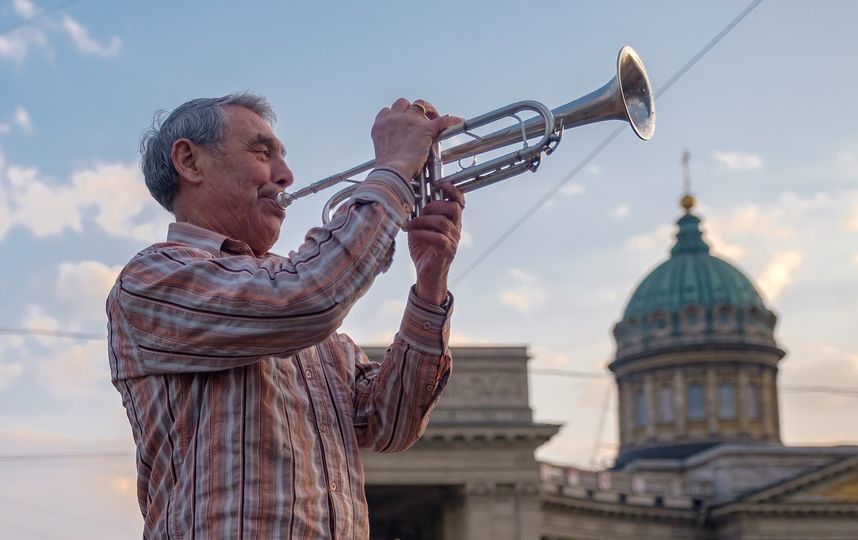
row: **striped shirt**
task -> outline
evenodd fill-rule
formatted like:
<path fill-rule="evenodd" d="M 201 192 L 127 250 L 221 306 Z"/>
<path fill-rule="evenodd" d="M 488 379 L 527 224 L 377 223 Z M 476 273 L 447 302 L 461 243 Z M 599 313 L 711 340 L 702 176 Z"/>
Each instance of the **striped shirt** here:
<path fill-rule="evenodd" d="M 425 303 L 411 291 L 399 330 L 381 363 L 372 362 L 346 335 L 335 333 L 350 308 L 391 261 L 394 238 L 405 219 L 410 194 L 402 182 L 383 171 L 373 173 L 329 226 L 311 229 L 301 247 L 284 258 L 271 254 L 256 258 L 246 244 L 185 223 L 171 224 L 167 240 L 141 251 L 125 266 L 108 298 L 109 358 L 113 383 L 121 395 L 137 446 L 138 500 L 144 519 L 144 539 L 177 539 L 369 538 L 368 515 L 359 447 L 388 453 L 406 449 L 419 438 L 449 375 L 452 363 L 447 345 L 451 296 L 446 309 Z"/>

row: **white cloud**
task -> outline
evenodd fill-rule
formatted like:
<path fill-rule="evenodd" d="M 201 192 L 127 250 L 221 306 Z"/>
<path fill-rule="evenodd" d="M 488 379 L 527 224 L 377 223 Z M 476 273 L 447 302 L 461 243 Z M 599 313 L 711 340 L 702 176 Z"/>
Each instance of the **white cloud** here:
<path fill-rule="evenodd" d="M 537 307 L 543 303 L 545 296 L 544 291 L 539 287 L 537 278 L 521 269 L 511 268 L 507 272 L 516 282 L 515 286 L 500 292 L 499 297 L 501 304 L 509 306 L 525 314 L 529 314 Z"/>
<path fill-rule="evenodd" d="M 109 44 L 105 45 L 98 42 L 90 36 L 87 29 L 69 15 L 62 16 L 62 28 L 71 39 L 80 53 L 104 57 L 113 57 L 118 55 L 121 46 L 121 42 L 119 38 L 115 36 L 111 37 Z"/>
<path fill-rule="evenodd" d="M 846 226 L 850 228 L 858 229 L 858 201 L 855 201 L 847 211 Z"/>
<path fill-rule="evenodd" d="M 122 268 L 121 266 L 108 266 L 96 261 L 83 261 L 76 263 L 65 262 L 60 264 L 55 289 L 56 297 L 59 302 L 72 311 L 74 320 L 105 320 L 105 300 Z"/>
<path fill-rule="evenodd" d="M 469 247 L 473 245 L 473 236 L 468 232 L 462 229 L 459 243 L 459 247 Z"/>
<path fill-rule="evenodd" d="M 60 397 L 81 396 L 89 396 L 102 391 L 107 386 L 110 376 L 107 359 L 107 346 L 106 341 L 93 341 L 82 345 L 64 346 L 61 354 L 52 354 L 37 360 L 38 370 L 40 379 L 48 388 L 51 392 Z"/>
<path fill-rule="evenodd" d="M 532 359 L 531 368 L 554 368 L 568 366 L 572 364 L 570 356 L 566 353 L 557 352 L 545 346 L 534 345 L 530 351 Z"/>
<path fill-rule="evenodd" d="M 45 32 L 54 33 L 61 32 L 67 35 L 78 52 L 87 55 L 102 57 L 114 57 L 118 55 L 121 47 L 121 40 L 116 36 L 111 36 L 107 43 L 102 43 L 93 38 L 86 27 L 68 14 L 64 14 L 60 17 L 49 18 L 37 27 L 31 24 L 17 29 L 0 36 L 0 58 L 20 62 L 24 60 L 33 48 L 40 48 L 50 51 L 48 38 Z M 14 0 L 14 9 L 19 16 L 25 19 L 31 19 L 37 15 L 39 10 L 31 0 Z"/>
<path fill-rule="evenodd" d="M 7 172 L 7 202 L 10 225 L 20 224 L 29 229 L 38 237 L 42 237 L 62 233 L 66 228 L 81 231 L 81 213 L 75 198 L 74 190 L 67 186 L 52 185 L 39 179 L 39 170 L 32 168 L 23 169 L 16 167 L 10 167 Z"/>
<path fill-rule="evenodd" d="M 0 158 L 0 239 L 9 227 L 16 225 L 25 227 L 40 237 L 60 234 L 67 230 L 81 231 L 85 220 L 92 220 L 111 236 L 153 242 L 162 239 L 171 217 L 151 199 L 136 163 L 97 164 L 94 168 L 73 172 L 70 184 L 61 184 L 44 177 L 36 168 L 9 167 L 6 171 Z"/>
<path fill-rule="evenodd" d="M 625 245 L 625 250 L 633 252 L 651 252 L 658 251 L 658 253 L 662 253 L 672 245 L 675 234 L 675 227 L 671 225 L 659 225 L 653 232 L 635 236 L 629 239 Z"/>
<path fill-rule="evenodd" d="M 793 282 L 793 276 L 795 272 L 803 262 L 804 258 L 799 252 L 792 251 L 774 253 L 766 266 L 757 282 L 763 294 L 769 302 L 774 302 L 780 295 L 787 286 Z"/>
<path fill-rule="evenodd" d="M 95 168 L 77 172 L 72 175 L 72 183 L 81 206 L 94 205 L 97 209 L 95 220 L 101 227 L 111 235 L 131 238 L 147 241 L 157 241 L 163 238 L 168 223 L 172 220 L 168 213 L 160 208 L 148 192 L 137 164 L 115 164 L 99 164 Z M 139 223 L 138 217 L 155 214 L 155 218 Z"/>
<path fill-rule="evenodd" d="M 624 204 L 619 204 L 610 211 L 610 216 L 617 219 L 623 218 L 629 215 L 630 209 L 628 205 Z"/>
<path fill-rule="evenodd" d="M 23 372 L 23 368 L 22 364 L 15 362 L 11 363 L 0 363 L 0 391 L 10 387 L 19 381 Z"/>
<path fill-rule="evenodd" d="M 0 122 L 0 134 L 7 134 L 11 133 L 11 127 L 9 124 Z"/>
<path fill-rule="evenodd" d="M 38 9 L 35 5 L 31 0 L 13 0 L 13 7 L 16 13 L 20 16 L 26 19 L 32 18 L 38 13 Z"/>
<path fill-rule="evenodd" d="M 33 47 L 46 48 L 48 43 L 45 34 L 40 30 L 29 27 L 24 27 L 15 30 L 4 35 L 0 35 L 0 58 L 21 62 Z"/>
<path fill-rule="evenodd" d="M 560 191 L 561 195 L 568 196 L 572 196 L 579 195 L 585 193 L 586 189 L 583 185 L 577 183 L 571 182 L 573 183 L 567 183 Z"/>
<path fill-rule="evenodd" d="M 56 319 L 45 314 L 39 306 L 35 305 L 29 305 L 23 320 L 23 327 L 36 330 L 40 330 L 55 331 L 59 329 L 59 323 Z M 55 339 L 48 336 L 40 336 L 38 335 L 34 338 L 45 345 L 55 345 Z"/>
<path fill-rule="evenodd" d="M 763 168 L 763 163 L 762 158 L 758 155 L 739 152 L 722 152 L 716 151 L 714 154 L 715 159 L 731 170 L 738 171 L 757 170 Z"/>
<path fill-rule="evenodd" d="M 801 286 L 805 291 L 813 288 L 821 275 L 853 284 L 854 267 L 849 261 L 857 264 L 855 248 L 854 210 L 858 205 L 858 190 L 850 189 L 836 192 L 800 196 L 793 193 L 783 193 L 765 204 L 750 204 L 721 212 L 716 209 L 701 209 L 695 213 L 703 219 L 701 229 L 713 255 L 728 259 L 753 280 L 770 302 L 780 298 L 788 288 Z M 664 254 L 674 243 L 675 225 L 663 225 L 648 233 L 630 238 L 624 249 L 631 255 L 656 261 L 662 259 Z"/>
<path fill-rule="evenodd" d="M 32 121 L 28 112 L 25 108 L 21 107 L 17 107 L 14 114 L 14 119 L 15 123 L 25 131 L 29 133 L 33 132 L 33 128 Z"/>

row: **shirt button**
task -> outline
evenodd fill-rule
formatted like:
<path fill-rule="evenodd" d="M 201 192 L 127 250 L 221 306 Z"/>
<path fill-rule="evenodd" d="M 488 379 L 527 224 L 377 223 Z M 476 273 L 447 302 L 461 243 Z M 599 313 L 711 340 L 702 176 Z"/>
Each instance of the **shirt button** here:
<path fill-rule="evenodd" d="M 312 379 L 312 374 L 311 370 L 307 369 L 304 373 L 306 378 L 308 379 Z"/>
<path fill-rule="evenodd" d="M 426 390 L 431 392 L 434 389 L 434 385 L 433 384 L 429 384 L 426 386 Z"/>
<path fill-rule="evenodd" d="M 334 492 L 336 492 L 338 488 L 338 486 L 337 482 L 334 481 L 330 483 L 330 490 Z"/>
<path fill-rule="evenodd" d="M 431 323 L 427 321 L 428 322 L 424 322 L 422 326 L 423 326 L 423 328 L 427 330 L 431 329 Z"/>

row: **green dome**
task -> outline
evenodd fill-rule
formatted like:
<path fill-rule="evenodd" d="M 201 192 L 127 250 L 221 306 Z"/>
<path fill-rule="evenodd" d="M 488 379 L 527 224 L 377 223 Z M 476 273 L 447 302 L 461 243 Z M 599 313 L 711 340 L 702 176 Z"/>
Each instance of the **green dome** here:
<path fill-rule="evenodd" d="M 675 246 L 671 249 L 671 257 L 655 269 L 641 282 L 628 303 L 623 318 L 624 322 L 633 317 L 644 318 L 657 311 L 665 311 L 675 314 L 690 306 L 696 306 L 708 311 L 718 306 L 728 305 L 734 308 L 753 308 L 766 309 L 761 297 L 747 277 L 739 270 L 725 261 L 710 254 L 708 245 L 704 242 L 699 226 L 701 220 L 689 212 L 678 221 L 679 229 Z"/>

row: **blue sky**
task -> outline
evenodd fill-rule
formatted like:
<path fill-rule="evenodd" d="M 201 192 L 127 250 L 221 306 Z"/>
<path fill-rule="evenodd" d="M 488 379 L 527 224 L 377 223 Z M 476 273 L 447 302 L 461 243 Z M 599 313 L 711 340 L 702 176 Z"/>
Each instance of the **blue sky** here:
<path fill-rule="evenodd" d="M 521 99 L 538 99 L 553 108 L 591 91 L 611 78 L 617 51 L 627 43 L 638 50 L 657 89 L 747 5 L 748 1 L 462 2 L 142 2 L 1 0 L 0 5 L 0 264 L 0 327 L 104 333 L 103 300 L 118 270 L 136 251 L 162 238 L 169 216 L 149 200 L 139 172 L 137 142 L 157 109 L 170 109 L 190 98 L 246 89 L 268 96 L 279 115 L 275 131 L 285 143 L 298 187 L 371 158 L 369 129 L 376 112 L 400 96 L 429 99 L 443 112 L 469 117 Z M 644 144 L 627 130 L 469 274 L 461 275 L 515 219 L 566 176 L 616 125 L 605 123 L 567 131 L 560 146 L 539 171 L 469 194 L 463 243 L 452 272 L 456 302 L 453 344 L 528 344 L 534 367 L 604 372 L 614 350 L 609 332 L 639 280 L 666 257 L 680 210 L 682 149 L 690 149 L 692 189 L 698 198 L 705 236 L 716 254 L 734 262 L 752 278 L 780 319 L 777 335 L 788 354 L 782 365 L 781 384 L 858 387 L 858 335 L 854 330 L 858 292 L 858 134 L 853 96 L 858 74 L 851 52 L 858 3 L 765 1 L 659 99 L 656 137 Z M 0 454 L 130 451 L 131 436 L 118 395 L 109 383 L 104 342 L 0 334 Z M 0 526 L 21 538 L 111 538 L 137 535 L 140 524 L 129 457 L 0 463 Z M 616 437 L 612 382 L 531 376 L 530 391 L 536 418 L 567 426 L 538 454 L 544 459 L 587 466 L 612 459 Z M 785 391 L 780 396 L 783 439 L 790 444 L 858 443 L 855 397 Z M 413 272 L 402 248 L 394 264 L 353 311 L 343 327 L 361 343 L 382 344 L 396 328 Z M 275 251 L 287 253 L 317 221 L 325 194 L 292 207 Z M 610 403 L 604 430 L 597 434 L 606 392 Z"/>

